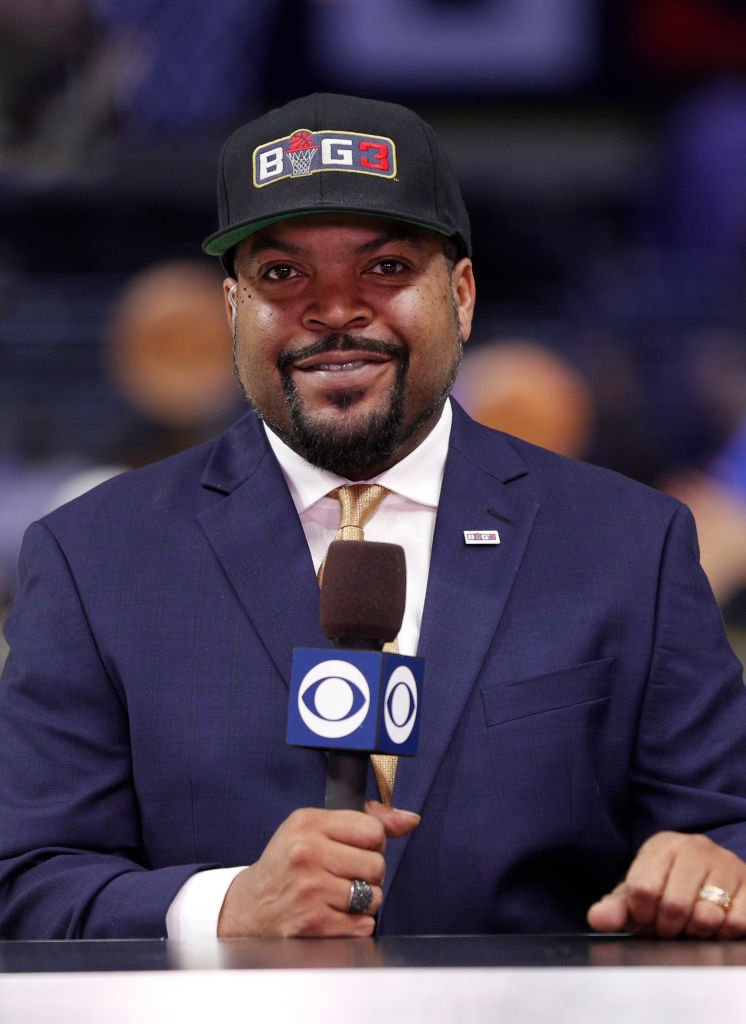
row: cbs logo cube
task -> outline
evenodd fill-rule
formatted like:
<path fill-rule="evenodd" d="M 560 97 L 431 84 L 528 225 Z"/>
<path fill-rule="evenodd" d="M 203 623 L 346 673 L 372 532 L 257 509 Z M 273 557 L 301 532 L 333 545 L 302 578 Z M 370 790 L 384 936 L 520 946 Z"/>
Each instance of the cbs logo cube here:
<path fill-rule="evenodd" d="M 423 672 L 423 660 L 402 655 L 367 651 L 316 649 L 296 649 L 293 658 L 287 734 L 287 742 L 292 745 L 330 749 L 355 750 L 411 756 L 416 753 Z"/>

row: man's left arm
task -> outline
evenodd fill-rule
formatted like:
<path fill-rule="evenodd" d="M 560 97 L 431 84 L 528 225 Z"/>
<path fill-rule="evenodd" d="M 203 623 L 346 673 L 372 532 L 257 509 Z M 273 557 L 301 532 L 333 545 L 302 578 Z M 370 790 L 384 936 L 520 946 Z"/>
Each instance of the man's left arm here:
<path fill-rule="evenodd" d="M 673 516 L 663 552 L 657 602 L 655 640 L 647 690 L 641 714 L 632 771 L 637 854 L 621 884 L 589 909 L 588 923 L 598 931 L 628 930 L 645 935 L 735 938 L 746 935 L 746 763 L 746 697 L 740 664 L 728 643 L 721 616 L 699 564 L 696 534 L 690 513 L 682 506 Z"/>

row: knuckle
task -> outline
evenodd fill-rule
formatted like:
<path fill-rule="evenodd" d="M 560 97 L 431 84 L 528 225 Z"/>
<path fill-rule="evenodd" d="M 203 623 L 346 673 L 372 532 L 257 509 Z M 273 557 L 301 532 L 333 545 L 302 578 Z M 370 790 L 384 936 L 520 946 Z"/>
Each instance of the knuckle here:
<path fill-rule="evenodd" d="M 655 905 L 658 902 L 660 894 L 657 885 L 651 882 L 641 880 L 628 883 L 628 898 L 630 902 L 647 906 Z"/>
<path fill-rule="evenodd" d="M 287 857 L 288 865 L 291 870 L 300 872 L 309 867 L 314 861 L 313 855 L 308 843 L 302 839 L 294 842 L 289 845 L 287 853 Z"/>
<path fill-rule="evenodd" d="M 694 918 L 687 924 L 686 933 L 687 936 L 695 938 L 710 938 L 717 930 L 717 925 L 712 922 L 706 923 Z"/>
<path fill-rule="evenodd" d="M 723 938 L 731 939 L 740 938 L 746 935 L 746 913 L 734 912 L 732 908 L 728 914 L 725 921 L 720 929 L 720 933 Z"/>
<path fill-rule="evenodd" d="M 374 856 L 368 875 L 367 879 L 372 885 L 381 886 L 384 880 L 386 871 L 386 865 L 384 857 L 379 854 Z"/>
<path fill-rule="evenodd" d="M 287 819 L 288 824 L 295 830 L 304 830 L 314 824 L 318 815 L 317 809 L 311 808 L 299 808 L 290 813 Z"/>
<path fill-rule="evenodd" d="M 653 849 L 657 846 L 669 844 L 677 840 L 680 834 L 672 831 L 660 831 L 647 838 L 640 847 L 640 851 Z"/>
<path fill-rule="evenodd" d="M 711 839 L 705 835 L 701 834 L 682 836 L 681 839 L 689 845 L 693 851 L 703 854 L 709 853 L 715 846 Z"/>
<path fill-rule="evenodd" d="M 659 916 L 669 920 L 680 920 L 688 917 L 691 909 L 690 904 L 681 897 L 666 896 L 662 898 L 659 907 Z"/>
<path fill-rule="evenodd" d="M 383 825 L 378 819 L 367 815 L 365 827 L 366 831 L 365 836 L 365 844 L 370 850 L 379 851 L 383 850 L 386 840 L 385 829 Z"/>
<path fill-rule="evenodd" d="M 295 919 L 291 928 L 285 937 L 295 936 L 302 937 L 308 937 L 319 935 L 323 930 L 325 922 L 323 914 L 317 910 L 311 910 Z"/>
<path fill-rule="evenodd" d="M 373 935 L 376 924 L 375 917 L 368 915 L 360 915 L 357 919 L 355 925 L 354 934 L 358 937 L 369 937 Z"/>
<path fill-rule="evenodd" d="M 298 876 L 294 884 L 295 894 L 295 899 L 301 906 L 306 908 L 306 913 L 314 912 L 313 908 L 320 905 L 320 901 L 321 889 L 318 880 L 315 875 L 306 873 Z"/>

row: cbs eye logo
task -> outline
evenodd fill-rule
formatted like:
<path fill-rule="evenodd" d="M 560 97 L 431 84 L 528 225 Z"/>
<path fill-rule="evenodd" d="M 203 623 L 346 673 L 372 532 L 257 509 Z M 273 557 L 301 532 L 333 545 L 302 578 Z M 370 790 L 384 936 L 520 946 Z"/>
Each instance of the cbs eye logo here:
<path fill-rule="evenodd" d="M 400 665 L 392 673 L 387 684 L 384 697 L 384 720 L 386 731 L 393 742 L 400 744 L 405 742 L 412 733 L 417 718 L 417 685 L 411 669 L 404 665 Z"/>
<path fill-rule="evenodd" d="M 314 666 L 304 677 L 298 690 L 298 711 L 305 725 L 318 736 L 330 739 L 337 739 L 351 734 L 363 724 L 370 708 L 370 691 L 368 683 L 362 672 L 349 662 L 331 659 Z"/>

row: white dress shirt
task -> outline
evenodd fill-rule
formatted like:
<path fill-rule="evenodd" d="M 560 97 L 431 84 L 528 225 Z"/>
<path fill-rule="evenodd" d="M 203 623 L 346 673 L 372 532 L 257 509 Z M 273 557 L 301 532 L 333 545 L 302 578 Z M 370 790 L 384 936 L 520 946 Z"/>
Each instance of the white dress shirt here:
<path fill-rule="evenodd" d="M 365 526 L 366 540 L 396 543 L 404 547 L 407 575 L 405 615 L 398 638 L 401 654 L 416 655 L 425 598 L 436 515 L 447 454 L 452 418 L 450 402 L 446 402 L 439 421 L 419 446 L 409 455 L 389 469 L 365 482 L 381 484 L 391 491 Z M 351 481 L 313 466 L 287 446 L 270 430 L 265 427 L 268 439 L 287 483 L 307 540 L 316 572 L 339 526 L 340 506 L 336 498 L 329 498 L 329 492 Z M 220 910 L 231 881 L 245 866 L 198 871 L 182 886 L 170 906 L 165 919 L 169 939 L 192 940 L 216 937 Z"/>

